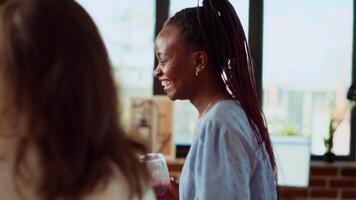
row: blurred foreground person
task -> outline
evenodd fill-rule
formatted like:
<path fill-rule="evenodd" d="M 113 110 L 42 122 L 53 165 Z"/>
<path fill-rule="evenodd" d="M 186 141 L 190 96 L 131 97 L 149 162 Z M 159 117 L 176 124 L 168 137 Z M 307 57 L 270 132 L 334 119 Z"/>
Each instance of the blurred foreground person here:
<path fill-rule="evenodd" d="M 147 173 L 136 157 L 119 124 L 117 95 L 107 52 L 103 42 L 93 21 L 82 7 L 72 0 L 11 0 L 1 6 L 0 15 L 0 200 L 24 200 L 73 200 L 154 199 L 154 195 L 147 182 Z"/>

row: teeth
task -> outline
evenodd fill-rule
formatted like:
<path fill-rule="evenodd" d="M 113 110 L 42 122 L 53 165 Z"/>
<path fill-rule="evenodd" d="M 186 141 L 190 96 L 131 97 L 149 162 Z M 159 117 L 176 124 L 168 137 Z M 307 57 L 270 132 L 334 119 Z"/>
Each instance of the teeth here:
<path fill-rule="evenodd" d="M 170 88 L 171 86 L 171 82 L 167 80 L 163 80 L 161 83 L 162 86 L 166 89 Z"/>

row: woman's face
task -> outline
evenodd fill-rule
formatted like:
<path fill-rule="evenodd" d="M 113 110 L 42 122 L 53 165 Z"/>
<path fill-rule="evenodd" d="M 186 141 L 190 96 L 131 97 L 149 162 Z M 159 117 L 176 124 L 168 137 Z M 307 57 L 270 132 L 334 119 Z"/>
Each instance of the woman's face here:
<path fill-rule="evenodd" d="M 160 81 L 164 90 L 167 95 L 171 100 L 182 99 L 190 99 L 196 90 L 197 78 L 194 73 L 196 65 L 194 58 L 194 53 L 185 46 L 185 43 L 179 29 L 173 26 L 165 26 L 158 35 L 155 42 L 156 55 L 158 60 L 158 65 L 154 71 L 155 75 Z"/>

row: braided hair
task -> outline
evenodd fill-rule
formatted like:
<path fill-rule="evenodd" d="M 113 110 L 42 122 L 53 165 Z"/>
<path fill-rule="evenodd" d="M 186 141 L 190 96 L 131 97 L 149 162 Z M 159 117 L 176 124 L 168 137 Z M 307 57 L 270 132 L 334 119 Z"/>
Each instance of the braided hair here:
<path fill-rule="evenodd" d="M 175 26 L 180 30 L 185 42 L 193 48 L 202 48 L 206 51 L 214 71 L 221 76 L 227 90 L 233 99 L 238 100 L 246 114 L 251 127 L 258 142 L 260 148 L 266 148 L 270 163 L 276 176 L 276 166 L 271 141 L 269 136 L 265 118 L 261 107 L 257 95 L 254 77 L 254 72 L 249 49 L 244 31 L 241 23 L 231 3 L 227 0 L 203 0 L 203 5 L 199 7 L 199 0 L 197 7 L 187 8 L 178 12 L 166 22 L 165 26 Z"/>

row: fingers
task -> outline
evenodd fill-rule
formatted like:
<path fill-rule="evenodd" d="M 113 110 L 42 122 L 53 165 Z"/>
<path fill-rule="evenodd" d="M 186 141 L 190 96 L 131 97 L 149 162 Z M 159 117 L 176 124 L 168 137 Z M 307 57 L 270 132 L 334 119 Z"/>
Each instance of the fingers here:
<path fill-rule="evenodd" d="M 178 189 L 179 185 L 176 180 L 172 177 L 170 179 L 172 186 L 177 187 Z"/>

